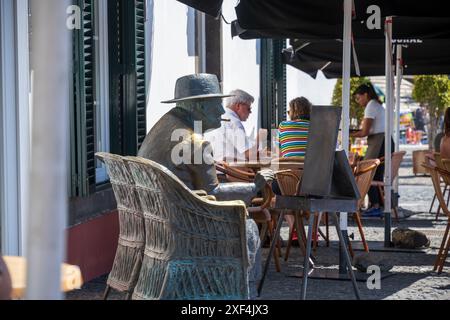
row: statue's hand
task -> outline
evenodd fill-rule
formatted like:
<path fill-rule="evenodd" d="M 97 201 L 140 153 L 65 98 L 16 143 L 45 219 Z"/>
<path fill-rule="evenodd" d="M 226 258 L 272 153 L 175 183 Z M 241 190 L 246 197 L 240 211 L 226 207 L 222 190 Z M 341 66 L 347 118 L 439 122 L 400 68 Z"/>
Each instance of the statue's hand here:
<path fill-rule="evenodd" d="M 275 175 L 273 171 L 269 169 L 263 169 L 255 175 L 255 179 L 254 182 L 256 186 L 257 191 L 259 191 L 263 189 L 266 184 L 271 182 L 275 179 Z"/>

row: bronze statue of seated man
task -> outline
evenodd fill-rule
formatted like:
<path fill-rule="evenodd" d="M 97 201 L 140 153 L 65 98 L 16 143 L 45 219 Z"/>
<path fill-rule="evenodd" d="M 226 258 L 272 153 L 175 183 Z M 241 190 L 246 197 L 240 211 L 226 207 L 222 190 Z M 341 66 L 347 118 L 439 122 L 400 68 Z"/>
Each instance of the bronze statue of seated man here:
<path fill-rule="evenodd" d="M 217 176 L 210 143 L 203 139 L 203 133 L 209 130 L 220 128 L 222 120 L 221 118 L 225 111 L 222 105 L 222 98 L 229 97 L 222 94 L 217 77 L 210 74 L 197 74 L 183 77 L 177 80 L 175 91 L 175 99 L 162 103 L 176 103 L 176 107 L 172 109 L 160 119 L 147 135 L 139 151 L 138 156 L 152 160 L 166 167 L 192 190 L 203 190 L 220 200 L 243 200 L 247 205 L 266 184 L 274 178 L 273 172 L 269 170 L 260 171 L 256 176 L 254 183 L 219 183 Z M 253 220 L 247 219 L 247 235 L 249 255 L 249 284 L 251 292 L 250 296 L 254 297 L 254 287 L 260 276 L 260 250 L 258 228 Z"/>

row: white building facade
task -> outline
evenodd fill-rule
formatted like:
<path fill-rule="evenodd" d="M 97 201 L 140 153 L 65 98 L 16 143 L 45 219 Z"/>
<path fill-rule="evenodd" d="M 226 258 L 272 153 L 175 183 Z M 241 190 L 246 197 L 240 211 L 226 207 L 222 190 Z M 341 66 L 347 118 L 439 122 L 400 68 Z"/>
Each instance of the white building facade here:
<path fill-rule="evenodd" d="M 232 39 L 229 22 L 234 20 L 236 0 L 224 0 L 223 19 L 208 17 L 174 0 L 138 0 L 127 2 L 115 0 L 73 0 L 83 13 L 79 31 L 74 29 L 73 78 L 67 81 L 73 92 L 71 103 L 71 118 L 67 119 L 71 142 L 69 165 L 69 224 L 67 228 L 67 258 L 70 263 L 81 265 L 85 280 L 108 272 L 114 256 L 118 230 L 116 206 L 104 167 L 94 157 L 95 152 L 102 151 L 126 155 L 135 155 L 146 133 L 172 106 L 159 103 L 173 97 L 176 79 L 184 75 L 201 72 L 216 73 L 225 93 L 237 88 L 247 91 L 256 98 L 252 113 L 245 125 L 247 134 L 256 134 L 259 128 L 274 129 L 286 116 L 286 105 L 290 99 L 303 95 L 316 104 L 330 104 L 334 81 L 321 78 L 315 81 L 299 71 L 281 65 L 279 54 L 284 41 Z M 30 144 L 33 77 L 29 67 L 30 55 L 34 51 L 28 46 L 33 27 L 28 24 L 30 14 L 28 0 L 0 0 L 0 253 L 6 255 L 21 255 L 25 253 L 30 156 Z"/>

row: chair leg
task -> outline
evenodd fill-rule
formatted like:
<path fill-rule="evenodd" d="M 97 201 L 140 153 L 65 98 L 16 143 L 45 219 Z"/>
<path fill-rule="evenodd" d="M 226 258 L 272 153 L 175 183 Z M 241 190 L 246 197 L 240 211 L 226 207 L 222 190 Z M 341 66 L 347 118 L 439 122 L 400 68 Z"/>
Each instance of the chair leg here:
<path fill-rule="evenodd" d="M 325 232 L 325 235 L 322 230 L 321 230 L 319 226 L 318 232 L 321 237 L 327 242 L 329 242 L 328 237 Z"/>
<path fill-rule="evenodd" d="M 445 245 L 446 242 L 449 234 L 450 226 L 450 221 L 447 225 L 442 241 L 434 266 L 433 271 L 436 271 L 440 266 L 443 256 Z"/>
<path fill-rule="evenodd" d="M 303 220 L 303 217 L 301 213 L 296 213 L 296 218 L 295 220 L 297 233 L 298 243 L 301 251 L 304 256 L 306 255 L 306 237 Z"/>
<path fill-rule="evenodd" d="M 378 189 L 380 197 L 380 206 L 384 206 L 384 187 L 380 186 L 378 186 Z"/>
<path fill-rule="evenodd" d="M 450 190 L 448 190 L 447 195 L 447 202 L 446 203 L 448 207 L 450 200 Z"/>
<path fill-rule="evenodd" d="M 281 250 L 282 246 L 282 244 L 281 246 L 282 240 L 280 236 L 277 241 L 277 245 L 276 249 L 279 257 L 282 257 L 282 251 L 281 253 L 282 249 Z M 273 225 L 276 225 L 277 221 L 278 220 L 274 217 L 272 217 L 272 221 Z M 275 232 L 275 229 L 274 230 Z"/>
<path fill-rule="evenodd" d="M 302 240 L 305 245 L 305 249 L 306 247 L 306 245 L 307 237 L 305 229 L 305 225 L 303 221 L 303 212 L 301 212 L 300 214 L 299 212 L 299 217 L 298 222 L 301 229 L 300 232 L 302 239 Z"/>
<path fill-rule="evenodd" d="M 352 241 L 348 241 L 348 250 L 351 257 L 352 258 L 354 257 L 354 253 L 351 242 Z"/>
<path fill-rule="evenodd" d="M 265 238 L 267 234 L 268 230 L 268 225 L 267 223 L 263 223 L 261 229 L 260 234 L 260 238 L 261 244 L 264 244 Z"/>
<path fill-rule="evenodd" d="M 293 226 L 291 231 L 290 234 L 287 246 L 284 260 L 285 260 L 287 263 L 290 252 L 290 251 L 292 244 L 293 234 L 295 230 L 296 230 L 294 226 Z M 294 220 L 294 224 L 295 225 L 295 221 Z"/>
<path fill-rule="evenodd" d="M 303 238 L 303 233 L 301 230 L 305 231 L 304 230 L 301 214 L 298 212 L 294 212 L 294 222 L 290 234 L 288 243 L 285 255 L 285 260 L 287 263 L 289 256 L 293 241 L 293 236 L 294 232 L 297 232 L 297 240 L 299 247 L 302 252 L 303 255 L 305 255 L 305 252 L 303 244 L 304 243 Z"/>
<path fill-rule="evenodd" d="M 450 247 L 450 237 L 447 237 L 447 243 L 442 256 L 441 257 L 441 262 L 438 271 L 438 273 L 439 275 L 442 271 L 446 261 L 446 259 L 448 255 Z"/>
<path fill-rule="evenodd" d="M 436 220 L 437 222 L 440 214 L 441 207 L 439 203 L 438 209 L 436 215 Z M 448 189 L 448 185 L 446 184 L 444 188 L 443 195 L 443 196 L 445 200 L 445 196 L 448 191 L 449 191 Z"/>
<path fill-rule="evenodd" d="M 398 224 L 399 223 L 398 210 L 395 206 L 393 209 L 395 220 Z"/>
<path fill-rule="evenodd" d="M 103 295 L 103 300 L 107 300 L 107 298 L 110 292 L 111 288 L 109 285 L 107 285 Z"/>
<path fill-rule="evenodd" d="M 369 248 L 366 240 L 363 228 L 362 223 L 360 216 L 360 212 L 355 212 L 353 215 L 353 217 L 358 227 L 361 238 L 365 252 L 369 252 Z"/>
<path fill-rule="evenodd" d="M 276 268 L 276 272 L 281 272 L 281 267 L 279 259 L 279 253 L 276 247 L 275 248 L 275 249 L 273 252 L 274 260 Z M 267 222 L 269 231 L 269 234 L 271 241 L 277 241 L 277 242 L 279 241 L 275 240 L 274 233 L 274 227 L 272 222 L 271 220 Z M 276 242 L 275 245 L 276 246 Z"/>
<path fill-rule="evenodd" d="M 434 205 L 434 203 L 436 199 L 436 194 L 435 192 L 431 205 L 430 206 L 429 213 L 432 213 L 432 209 Z"/>

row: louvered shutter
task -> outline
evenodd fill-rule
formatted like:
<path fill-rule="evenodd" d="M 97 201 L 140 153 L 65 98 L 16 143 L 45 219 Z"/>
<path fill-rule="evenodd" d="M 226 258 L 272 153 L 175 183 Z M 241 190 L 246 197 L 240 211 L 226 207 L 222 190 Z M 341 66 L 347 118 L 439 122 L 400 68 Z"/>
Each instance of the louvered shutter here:
<path fill-rule="evenodd" d="M 146 12 L 145 0 L 135 0 L 135 30 L 136 34 L 135 36 L 136 82 L 136 104 L 137 126 L 137 146 L 136 153 L 141 146 L 147 134 L 146 117 L 146 72 L 145 74 L 146 67 L 145 63 L 146 59 L 145 40 L 145 21 L 146 17 L 145 10 Z"/>
<path fill-rule="evenodd" d="M 136 155 L 146 135 L 146 93 L 145 70 L 145 0 L 113 0 L 108 2 L 109 8 L 110 40 L 110 74 L 111 130 L 111 150 L 115 153 L 125 155 Z"/>
<path fill-rule="evenodd" d="M 281 57 L 282 48 L 285 46 L 285 42 L 282 40 L 263 39 L 261 42 L 261 93 L 262 108 L 261 121 L 261 127 L 269 130 L 269 140 L 271 137 L 271 129 L 277 129 L 279 122 L 280 122 L 286 119 L 286 67 L 282 64 Z"/>
<path fill-rule="evenodd" d="M 73 55 L 74 66 L 73 70 L 74 74 L 73 83 L 73 96 L 71 118 L 71 146 L 72 196 L 87 196 L 95 187 L 95 90 L 95 75 L 94 68 L 95 64 L 94 23 L 94 11 L 93 0 L 77 0 L 76 3 L 81 9 L 81 29 L 74 30 L 73 42 L 74 46 Z"/>
<path fill-rule="evenodd" d="M 275 126 L 277 127 L 281 121 L 286 120 L 287 116 L 287 111 L 286 109 L 287 101 L 286 79 L 287 79 L 286 70 L 286 65 L 282 61 L 282 51 L 286 46 L 286 40 L 273 40 L 273 47 L 274 57 L 273 55 L 274 63 L 274 77 L 275 85 L 276 93 L 275 91 L 276 99 L 276 116 Z"/>

